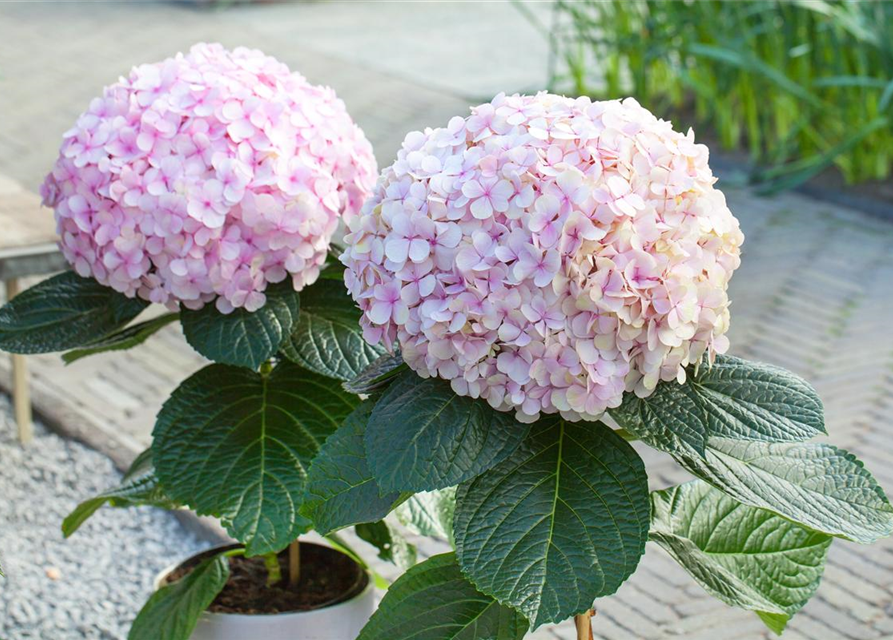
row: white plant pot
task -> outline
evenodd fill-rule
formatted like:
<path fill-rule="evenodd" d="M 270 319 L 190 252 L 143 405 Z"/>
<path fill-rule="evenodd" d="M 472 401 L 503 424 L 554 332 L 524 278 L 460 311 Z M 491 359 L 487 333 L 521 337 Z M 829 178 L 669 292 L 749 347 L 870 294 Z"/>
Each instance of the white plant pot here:
<path fill-rule="evenodd" d="M 242 614 L 207 612 L 203 613 L 189 640 L 355 640 L 375 610 L 376 603 L 375 590 L 372 579 L 367 575 L 367 585 L 360 593 L 345 601 L 316 610 L 270 614 Z M 173 565 L 159 574 L 156 580 L 156 589 L 162 585 L 167 575 L 179 565 Z"/>

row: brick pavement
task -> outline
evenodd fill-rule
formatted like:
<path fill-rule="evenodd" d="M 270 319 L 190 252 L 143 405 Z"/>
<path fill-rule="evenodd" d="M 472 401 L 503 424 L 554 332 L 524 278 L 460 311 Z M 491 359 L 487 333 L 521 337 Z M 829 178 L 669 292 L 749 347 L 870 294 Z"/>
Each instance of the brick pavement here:
<path fill-rule="evenodd" d="M 380 163 L 389 163 L 406 131 L 442 124 L 476 98 L 497 92 L 537 87 L 546 61 L 534 32 L 504 5 L 484 4 L 485 18 L 469 25 L 460 4 L 364 3 L 360 6 L 334 2 L 203 12 L 184 7 L 156 4 L 86 6 L 24 3 L 0 6 L 0 170 L 35 188 L 54 157 L 61 135 L 100 87 L 138 62 L 160 59 L 201 39 L 260 46 L 315 81 L 333 85 L 374 144 Z M 747 236 L 742 267 L 732 281 L 733 317 L 731 337 L 735 354 L 785 366 L 809 379 L 823 396 L 831 440 L 861 455 L 888 488 L 893 488 L 893 337 L 893 225 L 792 193 L 773 199 L 758 199 L 745 189 L 724 188 Z M 65 368 L 56 356 L 34 358 L 35 399 L 39 407 L 123 464 L 148 441 L 155 412 L 178 381 L 202 365 L 173 326 L 148 344 L 127 353 L 95 357 Z M 615 596 L 597 603 L 596 635 L 605 640 L 685 638 L 692 640 L 756 640 L 770 637 L 753 614 L 728 608 L 703 592 L 660 550 L 651 544 L 638 572 Z M 893 542 L 886 541 L 871 547 L 835 542 L 819 595 L 792 621 L 784 637 L 790 640 L 893 639 Z M 686 475 L 666 456 L 641 448 L 655 489 L 686 480 Z M 535 640 L 573 639 L 572 627 L 563 625 L 531 633 Z M 506 46 L 487 65 L 479 64 L 494 37 Z M 6 362 L 0 358 L 0 382 L 7 375 Z M 429 23 L 439 25 L 435 34 L 423 31 Z"/>

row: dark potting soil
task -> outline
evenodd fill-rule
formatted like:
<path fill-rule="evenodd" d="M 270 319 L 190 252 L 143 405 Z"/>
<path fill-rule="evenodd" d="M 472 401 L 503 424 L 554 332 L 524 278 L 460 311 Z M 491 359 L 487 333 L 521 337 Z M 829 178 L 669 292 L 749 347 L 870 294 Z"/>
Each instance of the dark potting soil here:
<path fill-rule="evenodd" d="M 291 587 L 288 582 L 288 549 L 279 554 L 279 562 L 283 578 L 281 582 L 268 587 L 266 581 L 268 573 L 262 557 L 249 558 L 238 556 L 229 558 L 230 576 L 224 588 L 207 610 L 218 613 L 257 614 L 272 614 L 316 610 L 343 602 L 361 593 L 368 585 L 368 576 L 351 558 L 333 549 L 312 543 L 300 543 L 301 576 L 297 586 Z M 166 582 L 176 581 L 189 573 L 194 566 L 206 558 L 219 553 L 221 549 L 214 549 L 190 559 L 175 569 L 167 578 Z"/>

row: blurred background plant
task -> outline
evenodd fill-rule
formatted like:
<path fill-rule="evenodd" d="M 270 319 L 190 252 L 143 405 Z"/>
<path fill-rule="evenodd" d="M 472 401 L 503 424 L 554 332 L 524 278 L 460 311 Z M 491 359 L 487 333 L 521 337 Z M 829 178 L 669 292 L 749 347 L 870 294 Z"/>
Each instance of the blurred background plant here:
<path fill-rule="evenodd" d="M 676 118 L 678 124 L 698 125 L 725 148 L 745 151 L 751 160 L 750 178 L 765 191 L 775 191 L 801 184 L 832 166 L 837 168 L 847 183 L 889 178 L 893 161 L 893 1 L 811 0 L 728 2 L 713 0 L 674 2 L 658 0 L 556 0 L 553 24 L 547 31 L 551 46 L 550 78 L 553 90 L 604 98 L 634 95 L 647 109 Z"/>

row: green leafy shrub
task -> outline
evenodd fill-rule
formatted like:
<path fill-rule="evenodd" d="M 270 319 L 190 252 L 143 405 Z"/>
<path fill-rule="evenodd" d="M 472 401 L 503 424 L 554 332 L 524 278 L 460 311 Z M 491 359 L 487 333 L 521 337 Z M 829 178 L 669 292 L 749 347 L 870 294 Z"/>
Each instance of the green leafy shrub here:
<path fill-rule="evenodd" d="M 559 89 L 611 98 L 633 95 L 645 106 L 659 113 L 671 112 L 709 125 L 725 147 L 748 149 L 753 165 L 753 177 L 769 191 L 797 185 L 832 165 L 837 167 L 848 182 L 887 178 L 893 167 L 893 4 L 886 2 L 851 2 L 830 0 L 731 2 L 712 0 L 692 2 L 664 2 L 660 0 L 557 0 L 556 19 L 550 38 L 553 48 L 553 84 Z"/>

